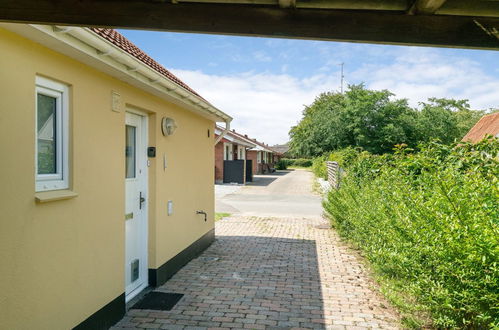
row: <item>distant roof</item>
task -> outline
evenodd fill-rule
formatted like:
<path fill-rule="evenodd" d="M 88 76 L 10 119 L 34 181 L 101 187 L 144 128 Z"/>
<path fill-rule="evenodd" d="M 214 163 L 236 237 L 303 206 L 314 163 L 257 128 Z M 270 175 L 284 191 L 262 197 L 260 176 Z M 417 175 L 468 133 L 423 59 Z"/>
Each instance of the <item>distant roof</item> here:
<path fill-rule="evenodd" d="M 259 151 L 274 152 L 269 146 L 262 142 L 260 142 L 255 139 L 250 138 L 246 135 L 241 135 L 240 133 L 234 132 L 234 133 L 247 140 L 255 144 L 256 146 L 254 149 Z"/>
<path fill-rule="evenodd" d="M 276 152 L 263 142 L 260 142 L 255 139 L 248 137 L 248 135 L 239 133 L 237 132 L 233 129 L 227 132 L 229 133 L 236 136 L 241 139 L 246 141 L 249 143 L 253 144 L 252 150 L 271 152 Z M 224 130 L 223 128 L 217 125 L 216 128 L 222 131 Z"/>
<path fill-rule="evenodd" d="M 499 138 L 499 112 L 483 116 L 464 137 L 462 141 L 467 141 L 475 143 L 480 141 L 487 135 L 491 135 Z"/>
<path fill-rule="evenodd" d="M 272 149 L 281 154 L 283 154 L 289 151 L 290 148 L 288 144 L 284 144 L 282 145 L 277 145 L 271 146 Z"/>
<path fill-rule="evenodd" d="M 195 91 L 173 74 L 153 59 L 138 47 L 125 37 L 117 31 L 113 29 L 103 28 L 88 28 L 93 32 L 110 42 L 124 51 L 133 56 L 154 70 L 173 82 L 206 101 L 206 100 Z"/>
<path fill-rule="evenodd" d="M 227 140 L 246 146 L 250 148 L 253 148 L 257 145 L 250 140 L 245 138 L 244 138 L 239 134 L 234 131 L 236 130 L 229 130 L 224 137 Z M 215 129 L 215 133 L 216 135 L 220 135 L 225 129 L 217 125 L 216 125 Z"/>

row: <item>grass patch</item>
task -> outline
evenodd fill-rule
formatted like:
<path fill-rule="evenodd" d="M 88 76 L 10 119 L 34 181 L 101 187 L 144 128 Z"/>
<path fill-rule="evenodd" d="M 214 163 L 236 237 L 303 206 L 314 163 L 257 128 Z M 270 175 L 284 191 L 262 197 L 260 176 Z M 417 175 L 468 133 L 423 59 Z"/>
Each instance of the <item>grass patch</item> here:
<path fill-rule="evenodd" d="M 229 213 L 215 213 L 215 222 L 216 222 L 226 217 L 228 217 L 232 215 Z"/>

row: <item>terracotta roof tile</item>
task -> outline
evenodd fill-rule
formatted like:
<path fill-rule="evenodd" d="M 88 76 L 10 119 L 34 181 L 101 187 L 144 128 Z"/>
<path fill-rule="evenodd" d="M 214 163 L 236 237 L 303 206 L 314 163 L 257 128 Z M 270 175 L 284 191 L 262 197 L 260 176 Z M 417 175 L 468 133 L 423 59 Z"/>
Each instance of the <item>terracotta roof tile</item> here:
<path fill-rule="evenodd" d="M 199 97 L 206 101 L 205 99 L 169 71 L 160 64 L 153 59 L 134 44 L 117 31 L 113 29 L 103 28 L 88 28 L 92 31 L 101 37 L 110 42 L 121 49 L 139 60 L 168 79 L 173 82 Z"/>
<path fill-rule="evenodd" d="M 490 114 L 482 117 L 465 136 L 462 141 L 469 141 L 474 143 L 478 142 L 484 138 L 486 134 L 496 136 L 499 134 L 499 111 L 498 113 Z"/>

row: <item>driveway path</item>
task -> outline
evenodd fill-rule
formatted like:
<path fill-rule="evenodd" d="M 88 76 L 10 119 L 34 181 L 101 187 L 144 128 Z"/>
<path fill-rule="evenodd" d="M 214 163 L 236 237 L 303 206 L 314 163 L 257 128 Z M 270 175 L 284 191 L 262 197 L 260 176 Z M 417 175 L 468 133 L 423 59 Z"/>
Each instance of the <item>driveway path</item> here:
<path fill-rule="evenodd" d="M 157 291 L 181 293 L 185 295 L 171 311 L 130 310 L 125 318 L 116 325 L 115 329 L 127 328 L 198 329 L 363 329 L 373 328 L 398 329 L 398 318 L 385 300 L 374 290 L 362 264 L 351 250 L 342 243 L 334 231 L 327 228 L 327 223 L 320 217 L 320 210 L 314 214 L 294 216 L 248 216 L 241 202 L 243 213 L 216 222 L 216 241 L 200 256 L 190 262 Z M 282 207 L 282 201 L 293 196 L 311 196 L 310 177 L 306 172 L 295 175 L 290 174 L 277 175 L 270 185 L 259 185 L 244 187 L 229 195 L 258 195 L 257 188 L 264 195 L 272 196 L 272 190 L 282 198 L 278 200 L 271 199 L 270 204 Z M 299 184 L 293 184 L 293 179 L 304 181 Z M 290 211 L 282 209 L 282 215 Z"/>
<path fill-rule="evenodd" d="M 256 175 L 253 182 L 231 193 L 223 195 L 216 199 L 216 212 L 220 212 L 243 215 L 258 216 L 317 216 L 322 213 L 321 198 L 312 192 L 313 173 L 305 170 L 295 170 L 293 171 L 279 171 L 273 174 L 261 175 Z M 215 190 L 227 190 L 227 185 L 216 186 Z"/>

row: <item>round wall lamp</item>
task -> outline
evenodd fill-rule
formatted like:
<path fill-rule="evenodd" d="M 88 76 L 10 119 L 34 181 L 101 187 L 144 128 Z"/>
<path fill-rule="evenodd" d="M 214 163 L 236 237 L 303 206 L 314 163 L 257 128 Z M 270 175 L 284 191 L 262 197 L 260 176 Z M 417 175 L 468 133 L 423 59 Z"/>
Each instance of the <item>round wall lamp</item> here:
<path fill-rule="evenodd" d="M 174 119 L 167 117 L 163 117 L 162 120 L 161 124 L 162 134 L 165 136 L 173 135 L 177 127 L 178 127 Z"/>

